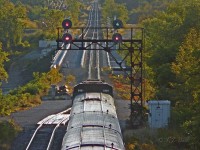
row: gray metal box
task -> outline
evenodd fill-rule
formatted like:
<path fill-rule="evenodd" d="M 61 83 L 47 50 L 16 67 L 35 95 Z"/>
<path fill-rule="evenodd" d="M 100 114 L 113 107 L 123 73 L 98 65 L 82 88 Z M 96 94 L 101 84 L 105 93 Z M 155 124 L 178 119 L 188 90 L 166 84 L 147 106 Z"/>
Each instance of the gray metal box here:
<path fill-rule="evenodd" d="M 169 123 L 170 113 L 170 106 L 171 104 L 169 100 L 150 100 L 152 101 L 148 101 L 148 106 L 149 110 L 148 119 L 149 126 L 152 128 L 162 128 L 167 127 Z"/>

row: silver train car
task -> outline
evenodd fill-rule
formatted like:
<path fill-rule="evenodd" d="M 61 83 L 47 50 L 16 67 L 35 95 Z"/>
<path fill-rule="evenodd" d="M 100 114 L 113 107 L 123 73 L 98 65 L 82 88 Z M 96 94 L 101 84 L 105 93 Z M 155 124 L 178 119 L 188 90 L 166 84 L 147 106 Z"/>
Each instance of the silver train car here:
<path fill-rule="evenodd" d="M 66 133 L 63 139 L 62 146 L 62 150 L 125 150 L 122 138 L 121 130 L 119 124 L 114 103 L 112 87 L 108 84 L 101 81 L 88 81 L 88 80 L 81 83 L 74 87 L 73 104 L 70 115 L 70 119 L 68 125 Z"/>

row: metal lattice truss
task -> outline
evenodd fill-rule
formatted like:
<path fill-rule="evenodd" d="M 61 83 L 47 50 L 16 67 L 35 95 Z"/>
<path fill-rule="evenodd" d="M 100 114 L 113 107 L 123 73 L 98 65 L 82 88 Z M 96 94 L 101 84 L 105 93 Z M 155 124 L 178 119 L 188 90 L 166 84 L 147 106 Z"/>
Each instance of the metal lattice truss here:
<path fill-rule="evenodd" d="M 143 95 L 143 60 L 144 38 L 144 29 L 142 28 L 123 28 L 122 31 L 129 34 L 130 35 L 126 36 L 123 35 L 123 39 L 122 42 L 118 43 L 114 43 L 110 35 L 111 34 L 118 32 L 119 32 L 119 34 L 121 29 L 117 31 L 107 27 L 99 27 L 93 29 L 97 29 L 102 30 L 105 35 L 102 36 L 105 38 L 99 39 L 89 39 L 84 37 L 84 28 L 73 28 L 69 30 L 81 30 L 81 35 L 78 39 L 73 39 L 68 50 L 103 50 L 109 53 L 110 57 L 119 65 L 119 68 L 115 68 L 115 71 L 123 71 L 124 73 L 130 80 L 131 90 L 130 88 L 131 110 L 131 122 L 133 126 L 138 126 L 142 124 L 143 122 L 143 102 L 144 104 Z M 116 49 L 116 46 L 119 51 L 123 51 L 122 60 L 118 61 L 114 56 L 112 52 Z M 58 27 L 58 32 L 57 47 L 60 51 L 61 48 L 59 46 L 59 42 L 63 42 L 59 37 L 59 29 Z M 130 66 L 127 67 L 123 67 L 124 62 L 130 62 Z M 94 44 L 98 45 L 96 49 L 92 49 L 90 45 Z M 66 31 L 64 32 L 68 32 L 70 31 Z"/>

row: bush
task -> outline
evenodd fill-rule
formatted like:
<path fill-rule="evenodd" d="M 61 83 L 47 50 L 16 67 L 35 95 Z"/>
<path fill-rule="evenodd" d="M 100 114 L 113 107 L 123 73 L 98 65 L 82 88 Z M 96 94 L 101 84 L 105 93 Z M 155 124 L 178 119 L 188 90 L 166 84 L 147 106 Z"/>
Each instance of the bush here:
<path fill-rule="evenodd" d="M 57 69 L 53 69 L 46 73 L 33 73 L 34 79 L 25 85 L 21 87 L 15 89 L 8 94 L 6 95 L 2 95 L 0 92 L 0 114 L 1 116 L 8 115 L 13 112 L 18 110 L 25 109 L 35 106 L 41 103 L 41 98 L 39 97 L 43 96 L 48 93 L 48 91 L 52 83 L 56 83 L 55 84 L 61 81 L 62 80 L 62 76 Z"/>
<path fill-rule="evenodd" d="M 0 141 L 0 149 L 5 150 L 9 150 L 10 148 L 10 146 L 16 136 L 21 130 L 21 128 L 14 123 L 14 122 L 10 120 L 11 121 L 6 121 L 0 122 L 0 134 L 1 132 Z"/>

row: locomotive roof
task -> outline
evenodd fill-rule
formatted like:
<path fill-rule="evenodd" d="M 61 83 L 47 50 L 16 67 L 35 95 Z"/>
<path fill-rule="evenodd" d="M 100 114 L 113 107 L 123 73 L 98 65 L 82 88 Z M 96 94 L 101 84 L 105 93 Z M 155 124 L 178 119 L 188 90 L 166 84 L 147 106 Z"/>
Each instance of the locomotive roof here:
<path fill-rule="evenodd" d="M 105 150 L 105 148 L 108 150 L 115 150 L 113 149 L 120 150 L 124 150 L 123 143 L 121 136 L 118 132 L 115 131 L 108 128 L 106 128 L 95 126 L 86 126 L 84 127 L 74 128 L 67 131 L 67 133 L 64 138 L 65 142 L 64 149 L 67 150 Z"/>
<path fill-rule="evenodd" d="M 69 121 L 67 132 L 63 140 L 64 141 L 63 150 L 73 149 L 72 150 L 78 149 L 85 150 L 103 150 L 107 149 L 108 150 L 113 149 L 122 150 L 124 149 L 121 132 L 119 124 L 113 99 L 109 94 L 99 93 L 86 93 L 77 95 L 74 99 L 70 117 L 70 123 Z"/>
<path fill-rule="evenodd" d="M 84 81 L 80 83 L 75 86 L 74 87 L 73 97 L 75 97 L 80 94 L 87 93 L 85 92 L 89 93 L 93 93 L 95 92 L 108 94 L 112 96 L 113 96 L 113 90 L 112 86 L 105 82 L 103 82 L 99 80 L 87 80 L 85 81 Z"/>
<path fill-rule="evenodd" d="M 73 113 L 79 113 L 87 110 L 88 111 L 102 111 L 111 114 L 112 112 L 112 115 L 116 116 L 114 100 L 113 99 L 109 94 L 101 93 L 85 93 L 78 95 L 74 98 L 73 102 L 74 106 L 73 105 L 74 110 Z M 82 108 L 76 109 L 74 108 L 79 106 Z"/>
<path fill-rule="evenodd" d="M 111 85 L 107 83 L 100 80 L 85 80 L 87 81 L 82 81 L 82 82 L 74 86 L 75 87 L 79 86 L 80 85 L 84 85 L 97 84 L 95 85 L 101 84 L 106 85 L 112 87 Z"/>

